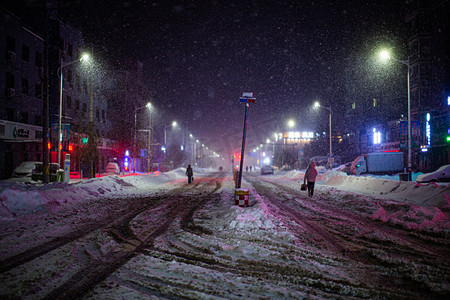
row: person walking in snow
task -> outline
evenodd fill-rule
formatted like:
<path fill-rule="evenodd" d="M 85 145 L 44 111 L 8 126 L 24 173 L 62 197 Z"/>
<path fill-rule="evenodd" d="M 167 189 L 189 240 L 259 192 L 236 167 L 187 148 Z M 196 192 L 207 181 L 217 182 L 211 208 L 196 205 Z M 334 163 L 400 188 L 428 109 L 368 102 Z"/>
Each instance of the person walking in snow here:
<path fill-rule="evenodd" d="M 307 185 L 308 195 L 309 197 L 313 197 L 315 182 L 317 175 L 317 171 L 315 168 L 315 164 L 314 162 L 310 162 L 307 169 L 306 169 L 304 177 L 304 183 L 305 185 L 307 181 Z"/>
<path fill-rule="evenodd" d="M 191 166 L 192 165 L 188 165 L 187 169 L 186 170 L 186 174 L 188 177 L 188 184 L 190 184 L 192 180 L 193 176 L 193 170 Z"/>
<path fill-rule="evenodd" d="M 250 168 L 250 172 L 252 172 L 252 166 L 250 166 L 249 170 Z"/>
<path fill-rule="evenodd" d="M 246 166 L 246 172 L 248 172 L 248 168 L 250 167 Z"/>

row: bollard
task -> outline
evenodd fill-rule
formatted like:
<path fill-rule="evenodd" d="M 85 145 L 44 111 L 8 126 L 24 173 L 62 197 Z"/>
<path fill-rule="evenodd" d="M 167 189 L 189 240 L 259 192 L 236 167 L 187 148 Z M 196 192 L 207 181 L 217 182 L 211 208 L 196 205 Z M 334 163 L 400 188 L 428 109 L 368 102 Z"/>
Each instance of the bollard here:
<path fill-rule="evenodd" d="M 236 189 L 235 192 L 235 205 L 239 205 L 241 207 L 248 207 L 249 205 L 249 189 Z"/>
<path fill-rule="evenodd" d="M 70 154 L 65 154 L 64 167 L 64 182 L 69 183 L 70 175 Z"/>

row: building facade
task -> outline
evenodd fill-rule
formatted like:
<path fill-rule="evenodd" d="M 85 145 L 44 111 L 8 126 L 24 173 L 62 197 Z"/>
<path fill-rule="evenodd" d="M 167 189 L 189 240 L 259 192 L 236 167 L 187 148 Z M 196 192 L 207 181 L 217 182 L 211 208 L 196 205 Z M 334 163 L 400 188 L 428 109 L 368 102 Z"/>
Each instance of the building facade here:
<path fill-rule="evenodd" d="M 43 49 L 43 39 L 37 34 L 22 25 L 20 19 L 0 7 L 0 25 L 2 29 L 0 35 L 0 52 L 1 56 L 0 73 L 0 179 L 9 178 L 14 168 L 24 161 L 42 161 L 42 107 Z"/>
<path fill-rule="evenodd" d="M 108 116 L 107 101 L 101 90 L 104 75 L 95 68 L 95 62 L 85 66 L 79 59 L 85 49 L 82 33 L 73 27 L 58 20 L 50 20 L 48 45 L 49 87 L 49 114 L 50 162 L 57 162 L 57 133 L 61 108 L 61 122 L 66 130 L 63 130 L 63 141 L 67 140 L 61 156 L 62 163 L 65 153 L 71 153 L 71 170 L 79 171 L 81 167 L 82 139 L 94 135 L 98 144 L 97 171 L 101 170 L 113 154 L 105 153 L 104 148 L 114 149 L 108 146 L 114 144 L 110 139 L 106 139 L 111 128 Z M 0 52 L 2 56 L 0 69 L 0 179 L 10 178 L 14 168 L 24 161 L 42 161 L 43 115 L 43 63 L 44 41 L 41 36 L 23 25 L 21 19 L 5 9 L 0 8 L 1 35 Z M 62 100 L 60 97 L 61 72 L 63 76 Z M 91 126 L 92 132 L 88 131 Z"/>
<path fill-rule="evenodd" d="M 420 144 L 414 150 L 414 163 L 416 168 L 424 170 L 436 170 L 440 165 L 450 164 L 450 141 L 446 138 L 450 136 L 450 20 L 450 0 L 436 1 L 409 0 L 407 4 L 407 10 L 406 19 L 409 31 L 408 50 L 411 68 L 410 83 L 412 120 L 420 122 Z"/>

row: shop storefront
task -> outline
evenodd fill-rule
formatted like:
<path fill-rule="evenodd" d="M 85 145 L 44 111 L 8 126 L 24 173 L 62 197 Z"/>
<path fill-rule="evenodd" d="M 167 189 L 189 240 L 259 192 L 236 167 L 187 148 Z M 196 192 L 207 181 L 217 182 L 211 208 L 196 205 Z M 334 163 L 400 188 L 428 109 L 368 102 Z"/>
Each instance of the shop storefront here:
<path fill-rule="evenodd" d="M 10 178 L 13 170 L 23 162 L 26 161 L 42 161 L 42 127 L 2 120 L 0 120 L 0 179 Z"/>

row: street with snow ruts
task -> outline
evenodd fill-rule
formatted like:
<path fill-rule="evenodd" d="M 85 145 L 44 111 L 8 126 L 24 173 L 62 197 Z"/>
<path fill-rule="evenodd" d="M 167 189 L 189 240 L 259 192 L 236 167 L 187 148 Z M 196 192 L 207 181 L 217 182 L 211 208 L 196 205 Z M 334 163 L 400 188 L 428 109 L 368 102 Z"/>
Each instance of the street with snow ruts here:
<path fill-rule="evenodd" d="M 310 198 L 305 191 L 300 190 L 301 173 L 281 173 L 265 176 L 254 173 L 244 173 L 241 187 L 249 189 L 249 207 L 234 206 L 235 188 L 231 173 L 196 169 L 195 181 L 188 185 L 181 169 L 166 173 L 124 177 L 114 176 L 98 178 L 74 184 L 61 184 L 52 186 L 1 186 L 2 198 L 0 249 L 0 297 L 5 298 L 38 299 L 60 299 L 81 298 L 86 299 L 213 298 L 269 298 L 274 299 L 303 298 L 440 299 L 450 296 L 449 185 L 419 185 L 376 179 L 359 179 L 358 189 L 341 174 L 327 174 L 318 179 L 314 196 Z M 25 196 L 40 200 L 27 203 L 34 209 L 27 209 L 16 203 Z"/>

